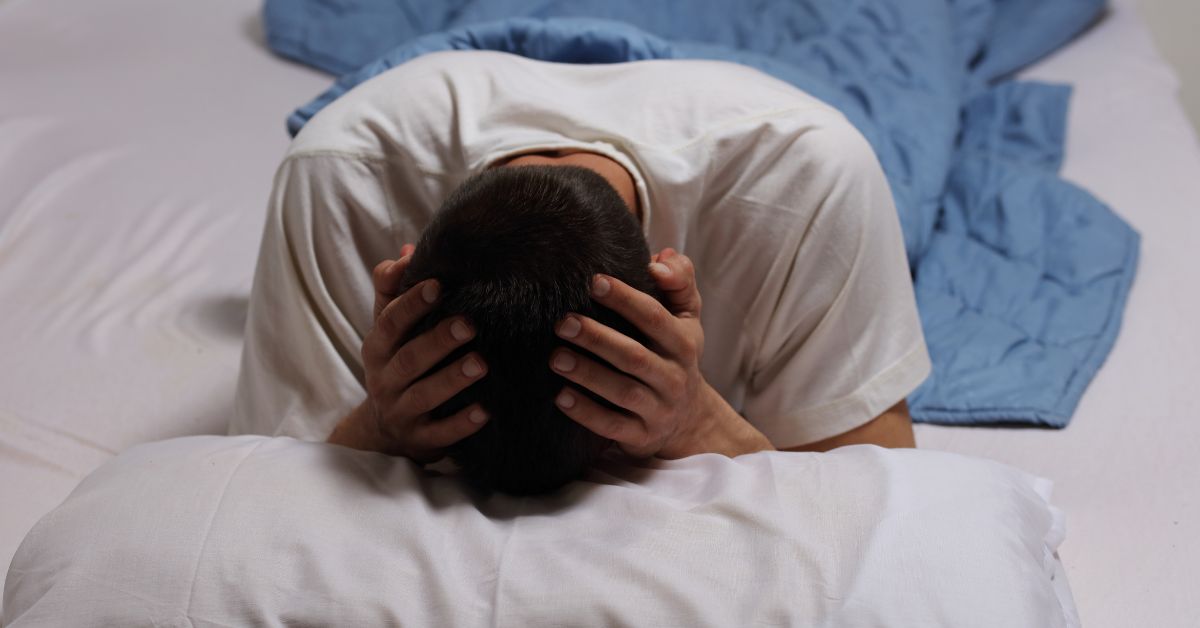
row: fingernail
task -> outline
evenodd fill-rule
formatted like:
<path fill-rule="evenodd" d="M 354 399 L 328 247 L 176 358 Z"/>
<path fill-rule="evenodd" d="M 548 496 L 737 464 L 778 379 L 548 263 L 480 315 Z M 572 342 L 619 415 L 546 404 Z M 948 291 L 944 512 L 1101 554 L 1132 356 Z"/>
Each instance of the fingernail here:
<path fill-rule="evenodd" d="M 576 365 L 576 360 L 572 355 L 565 353 L 558 353 L 553 360 L 553 365 L 556 370 L 564 372 L 570 372 Z"/>
<path fill-rule="evenodd" d="M 472 334 L 470 327 L 460 320 L 455 320 L 451 325 L 450 330 L 453 337 L 459 341 L 464 341 L 469 339 Z"/>
<path fill-rule="evenodd" d="M 608 294 L 611 288 L 610 282 L 602 276 L 596 276 L 593 282 L 592 291 L 592 295 L 598 297 L 602 297 Z"/>
<path fill-rule="evenodd" d="M 468 417 L 471 422 L 476 424 L 480 424 L 484 422 L 487 418 L 487 414 L 483 410 L 479 408 L 474 408 L 469 412 Z"/>
<path fill-rule="evenodd" d="M 432 304 L 438 299 L 439 287 L 435 281 L 432 281 L 425 284 L 422 288 L 422 297 L 427 303 Z"/>
<path fill-rule="evenodd" d="M 482 366 L 473 358 L 465 361 L 463 364 L 461 369 L 463 374 L 468 377 L 475 377 L 479 375 L 483 372 Z"/>
<path fill-rule="evenodd" d="M 575 404 L 575 400 L 574 396 L 566 391 L 562 391 L 556 398 L 556 404 L 560 407 L 566 409 L 572 408 Z"/>
<path fill-rule="evenodd" d="M 649 269 L 651 273 L 661 276 L 670 276 L 671 272 L 670 268 L 664 264 L 656 262 L 649 265 Z"/>
<path fill-rule="evenodd" d="M 573 338 L 577 336 L 581 329 L 581 323 L 576 317 L 567 317 L 562 323 L 559 328 L 559 335 L 565 338 Z"/>

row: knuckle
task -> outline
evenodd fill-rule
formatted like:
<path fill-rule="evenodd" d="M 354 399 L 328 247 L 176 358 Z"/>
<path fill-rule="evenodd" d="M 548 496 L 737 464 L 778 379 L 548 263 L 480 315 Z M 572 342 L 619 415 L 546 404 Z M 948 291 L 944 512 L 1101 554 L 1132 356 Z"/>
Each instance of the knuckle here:
<path fill-rule="evenodd" d="M 642 388 L 637 385 L 628 385 L 621 390 L 617 396 L 617 405 L 631 410 L 641 406 L 645 398 Z"/>
<path fill-rule="evenodd" d="M 377 319 L 376 326 L 377 330 L 386 338 L 390 338 L 394 337 L 398 330 L 397 325 L 394 319 L 395 313 L 397 308 L 393 308 L 387 309 L 386 307 L 382 315 Z"/>
<path fill-rule="evenodd" d="M 420 387 L 411 387 L 404 392 L 403 399 L 403 403 L 416 413 L 423 413 L 432 409 L 431 400 L 428 391 Z"/>
<path fill-rule="evenodd" d="M 388 260 L 383 260 L 375 266 L 372 272 L 372 277 L 375 284 L 378 285 L 383 282 L 386 272 L 392 263 Z"/>
<path fill-rule="evenodd" d="M 604 340 L 604 336 L 602 330 L 599 325 L 587 319 L 583 324 L 580 332 L 577 337 L 579 344 L 586 347 L 596 347 L 602 345 Z"/>
<path fill-rule="evenodd" d="M 410 381 L 414 379 L 419 375 L 416 364 L 404 351 L 400 351 L 391 362 L 391 366 L 392 374 L 402 381 Z"/>
<path fill-rule="evenodd" d="M 623 307 L 630 308 L 636 308 L 638 304 L 638 296 L 644 294 L 621 283 L 618 290 L 618 284 L 614 283 L 613 293 L 615 298 Z"/>
<path fill-rule="evenodd" d="M 651 368 L 651 362 L 645 349 L 640 350 L 636 350 L 626 358 L 626 370 L 631 374 L 641 376 L 649 372 Z"/>
<path fill-rule="evenodd" d="M 682 371 L 676 370 L 667 377 L 667 382 L 671 392 L 683 391 L 687 383 L 687 376 Z"/>
<path fill-rule="evenodd" d="M 602 425 L 605 433 L 608 437 L 620 442 L 629 442 L 630 436 L 625 425 L 619 418 L 613 417 L 606 417 Z"/>
<path fill-rule="evenodd" d="M 623 448 L 628 445 L 628 436 L 625 430 L 625 426 L 619 423 L 610 417 L 599 417 L 586 423 L 588 430 L 618 444 Z"/>
<path fill-rule="evenodd" d="M 401 300 L 402 302 L 402 307 L 398 309 L 399 315 L 410 318 L 417 318 L 424 310 L 426 304 L 419 294 L 419 290 L 414 290 L 410 289 Z"/>
<path fill-rule="evenodd" d="M 647 317 L 647 323 L 653 331 L 658 332 L 666 331 L 670 326 L 670 321 L 671 317 L 663 308 L 659 308 L 652 311 Z"/>
<path fill-rule="evenodd" d="M 418 320 L 424 312 L 422 310 L 422 303 L 419 298 L 414 298 L 410 293 L 395 299 L 380 318 L 380 322 L 388 336 L 398 340 L 400 335 L 405 331 L 407 327 Z"/>
<path fill-rule="evenodd" d="M 698 358 L 699 350 L 698 342 L 693 338 L 689 337 L 685 337 L 681 344 L 681 349 L 682 357 L 690 361 Z"/>

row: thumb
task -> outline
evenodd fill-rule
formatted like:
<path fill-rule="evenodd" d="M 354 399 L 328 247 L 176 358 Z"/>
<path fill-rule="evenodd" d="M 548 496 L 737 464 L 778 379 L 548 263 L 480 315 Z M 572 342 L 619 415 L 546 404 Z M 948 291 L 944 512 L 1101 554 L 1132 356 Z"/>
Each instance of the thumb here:
<path fill-rule="evenodd" d="M 701 299 L 696 283 L 694 265 L 688 257 L 668 248 L 658 254 L 655 261 L 649 265 L 649 271 L 660 289 L 665 294 L 669 311 L 679 317 L 700 317 Z"/>
<path fill-rule="evenodd" d="M 412 244 L 406 244 L 401 248 L 399 260 L 385 259 L 376 265 L 372 273 L 372 282 L 374 290 L 374 303 L 372 321 L 377 320 L 385 307 L 396 297 L 403 278 L 404 273 L 410 261 L 415 248 Z"/>

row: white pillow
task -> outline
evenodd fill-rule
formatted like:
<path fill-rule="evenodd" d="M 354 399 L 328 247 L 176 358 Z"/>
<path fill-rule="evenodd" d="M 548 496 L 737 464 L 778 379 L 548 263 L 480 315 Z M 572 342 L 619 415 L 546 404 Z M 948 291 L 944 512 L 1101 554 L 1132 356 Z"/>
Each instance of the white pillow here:
<path fill-rule="evenodd" d="M 475 503 L 453 478 L 427 474 L 405 460 L 286 438 L 203 436 L 135 446 L 96 471 L 29 533 L 11 564 L 4 599 L 5 626 L 407 625 L 412 626 L 727 626 L 731 625 L 1053 627 L 1079 624 L 1054 551 L 1062 539 L 1061 515 L 1047 503 L 1048 483 L 1000 464 L 934 451 L 892 451 L 862 445 L 824 454 L 766 452 L 730 459 L 713 454 L 626 467 L 609 460 L 588 477 L 542 499 L 495 496 Z"/>

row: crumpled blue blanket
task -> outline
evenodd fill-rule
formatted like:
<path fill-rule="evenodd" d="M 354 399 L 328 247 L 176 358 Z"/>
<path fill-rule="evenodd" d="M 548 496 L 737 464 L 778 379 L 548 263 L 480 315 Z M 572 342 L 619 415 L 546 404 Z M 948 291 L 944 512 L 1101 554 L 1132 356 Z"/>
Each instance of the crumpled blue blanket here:
<path fill-rule="evenodd" d="M 264 13 L 269 45 L 280 54 L 343 76 L 332 88 L 290 116 L 287 127 L 294 135 L 316 112 L 360 82 L 421 54 L 447 49 L 490 49 L 558 62 L 604 63 L 653 58 L 704 58 L 740 62 L 782 79 L 840 109 L 874 147 L 891 185 L 902 225 L 921 316 L 934 367 L 931 377 L 908 398 L 914 420 L 950 424 L 1025 424 L 1064 427 L 1116 337 L 1138 258 L 1139 236 L 1098 199 L 1056 176 L 1062 159 L 1069 87 L 1005 80 L 1005 76 L 1062 45 L 1099 16 L 1104 0 L 450 0 L 431 4 L 416 0 L 267 0 Z"/>

